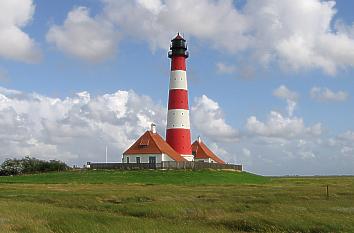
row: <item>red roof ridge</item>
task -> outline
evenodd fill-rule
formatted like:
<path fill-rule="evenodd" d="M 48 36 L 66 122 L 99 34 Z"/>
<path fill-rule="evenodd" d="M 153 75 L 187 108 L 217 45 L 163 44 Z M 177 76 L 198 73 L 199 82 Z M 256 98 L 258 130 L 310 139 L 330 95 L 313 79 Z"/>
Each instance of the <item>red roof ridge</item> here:
<path fill-rule="evenodd" d="M 205 156 L 212 159 L 213 160 L 218 163 L 225 164 L 225 162 L 216 155 L 201 141 L 196 140 L 194 143 L 193 141 L 192 148 L 195 147 L 196 147 L 196 151 L 195 158 L 197 158 L 199 154 L 200 158 L 206 158 L 202 156 Z M 197 150 L 202 150 L 202 154 L 197 152 L 199 151 Z"/>
<path fill-rule="evenodd" d="M 187 160 L 174 150 L 158 133 L 153 133 L 150 131 L 148 131 L 153 140 L 158 148 L 159 148 L 161 152 L 166 154 L 173 159 L 177 161 L 187 161 Z M 160 141 L 156 142 L 156 139 Z M 162 147 L 163 146 L 165 147 Z"/>
<path fill-rule="evenodd" d="M 186 161 L 186 159 L 179 154 L 157 133 L 154 133 L 150 131 L 147 131 L 135 141 L 133 145 L 128 148 L 123 154 L 125 155 L 130 154 L 146 154 L 163 153 L 167 155 L 172 159 L 176 161 Z M 146 140 L 148 139 L 150 143 L 145 146 L 147 147 L 138 147 L 142 145 L 140 145 L 142 140 Z"/>

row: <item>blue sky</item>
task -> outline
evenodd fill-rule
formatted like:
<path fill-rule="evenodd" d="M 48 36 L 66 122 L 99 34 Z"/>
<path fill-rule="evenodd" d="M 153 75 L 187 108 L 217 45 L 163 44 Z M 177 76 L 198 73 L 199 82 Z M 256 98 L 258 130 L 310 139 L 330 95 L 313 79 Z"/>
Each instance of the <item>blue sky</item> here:
<path fill-rule="evenodd" d="M 57 137 L 53 124 L 60 125 L 67 124 L 70 129 L 87 123 L 87 140 L 98 147 L 107 143 L 111 148 L 113 161 L 125 148 L 122 142 L 131 143 L 153 121 L 160 125 L 160 132 L 164 135 L 165 108 L 167 103 L 169 72 L 169 60 L 167 56 L 169 41 L 177 31 L 183 32 L 189 44 L 188 74 L 193 138 L 200 134 L 220 156 L 229 162 L 243 163 L 249 170 L 264 174 L 352 174 L 354 163 L 354 113 L 352 96 L 354 92 L 354 18 L 352 11 L 354 5 L 352 1 L 339 0 L 335 2 L 314 0 L 273 2 L 253 0 L 245 1 L 183 1 L 183 5 L 172 1 L 146 0 L 129 1 L 113 0 L 80 0 L 72 1 L 18 0 L 14 1 L 6 0 L 1 3 L 6 14 L 0 20 L 0 30 L 6 39 L 0 38 L 0 79 L 1 93 L 8 100 L 0 102 L 2 119 L 11 119 L 3 122 L 3 134 L 13 134 L 16 140 L 8 142 L 0 157 L 17 156 L 27 153 L 37 157 L 62 159 L 70 163 L 82 164 L 88 160 L 100 160 L 100 150 L 82 153 L 73 147 L 86 141 L 72 132 L 70 146 L 59 140 L 48 140 Z M 108 102 L 114 105 L 109 110 L 117 119 L 111 121 L 101 116 L 97 119 L 70 114 L 77 111 L 104 111 Z M 127 129 L 119 111 L 132 113 L 136 118 Z M 128 103 L 147 97 L 149 102 L 143 110 Z M 19 126 L 26 128 L 26 137 L 19 139 Z M 66 112 L 61 118 L 51 116 L 58 110 Z M 9 28 L 17 28 L 21 33 L 6 34 Z M 75 94 L 83 92 L 90 95 L 88 100 Z M 60 109 L 53 102 L 57 97 L 60 101 Z M 288 110 L 291 104 L 295 105 L 293 112 Z M 271 112 L 279 113 L 280 118 L 276 118 Z M 125 92 L 122 96 L 114 94 L 119 91 Z M 109 124 L 111 128 L 107 129 L 101 125 Z M 9 91 L 14 90 L 22 94 L 14 94 Z M 155 109 L 152 115 L 147 108 Z M 29 47 L 16 46 L 22 43 Z M 334 168 L 333 161 L 339 162 Z"/>

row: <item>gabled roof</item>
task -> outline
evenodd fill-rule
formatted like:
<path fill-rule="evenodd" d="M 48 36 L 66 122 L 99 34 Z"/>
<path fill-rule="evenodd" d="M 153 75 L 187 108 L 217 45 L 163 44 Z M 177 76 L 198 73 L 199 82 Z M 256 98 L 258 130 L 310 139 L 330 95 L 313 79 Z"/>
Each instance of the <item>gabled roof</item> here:
<path fill-rule="evenodd" d="M 210 158 L 216 162 L 219 163 L 224 164 L 226 163 L 217 156 L 201 141 L 196 140 L 192 145 L 192 151 L 194 155 L 194 159 L 206 159 Z"/>
<path fill-rule="evenodd" d="M 162 154 L 162 153 L 166 154 L 172 159 L 176 161 L 188 161 L 184 158 L 173 149 L 158 133 L 153 133 L 150 131 L 146 131 L 130 148 L 123 153 L 123 155 L 144 154 Z"/>

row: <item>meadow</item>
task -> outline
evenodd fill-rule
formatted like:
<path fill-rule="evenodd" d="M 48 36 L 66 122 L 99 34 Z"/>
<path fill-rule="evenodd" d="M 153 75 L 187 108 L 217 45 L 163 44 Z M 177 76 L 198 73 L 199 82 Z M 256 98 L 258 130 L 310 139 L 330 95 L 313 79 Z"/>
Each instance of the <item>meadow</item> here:
<path fill-rule="evenodd" d="M 330 232 L 354 232 L 354 177 L 309 177 L 267 178 L 244 172 L 220 171 L 206 171 L 80 171 L 8 177 L 0 177 L 0 232 L 10 233 L 15 232 L 71 233 L 118 232 L 305 232 L 311 233 Z M 329 198 L 326 194 L 327 184 L 329 188 Z"/>

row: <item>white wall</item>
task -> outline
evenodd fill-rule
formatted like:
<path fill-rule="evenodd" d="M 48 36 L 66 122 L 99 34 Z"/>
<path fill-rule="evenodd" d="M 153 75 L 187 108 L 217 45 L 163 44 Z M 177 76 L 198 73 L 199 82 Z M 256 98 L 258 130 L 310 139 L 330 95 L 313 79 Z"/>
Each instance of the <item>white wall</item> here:
<path fill-rule="evenodd" d="M 129 157 L 129 163 L 136 163 L 136 158 L 139 157 L 140 157 L 140 163 L 149 163 L 149 157 L 153 157 L 152 156 L 156 157 L 156 163 L 161 163 L 161 161 L 175 161 L 168 156 L 169 155 L 163 154 L 136 154 L 134 155 L 123 155 L 123 163 L 127 163 L 127 157 Z"/>
<path fill-rule="evenodd" d="M 206 158 L 208 159 L 196 159 L 194 160 L 198 162 L 199 161 L 200 161 L 208 163 L 213 163 L 211 162 L 215 163 L 215 161 L 210 158 Z"/>
<path fill-rule="evenodd" d="M 156 163 L 161 163 L 161 161 L 175 161 L 166 154 L 135 154 L 137 155 L 123 155 L 123 163 L 127 163 L 127 159 L 125 159 L 129 156 L 129 163 L 136 163 L 136 157 L 140 157 L 140 163 L 149 163 L 149 157 L 152 156 L 156 157 Z M 200 161 L 208 163 L 216 163 L 215 161 L 210 158 L 206 158 L 208 159 L 195 159 L 195 161 Z M 188 159 L 186 156 L 185 158 L 188 160 Z M 193 158 L 192 160 L 189 161 L 193 161 Z"/>

